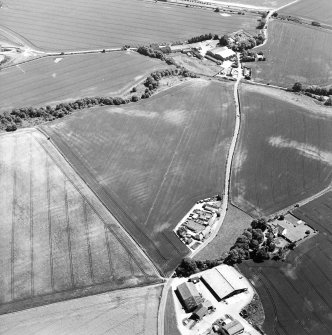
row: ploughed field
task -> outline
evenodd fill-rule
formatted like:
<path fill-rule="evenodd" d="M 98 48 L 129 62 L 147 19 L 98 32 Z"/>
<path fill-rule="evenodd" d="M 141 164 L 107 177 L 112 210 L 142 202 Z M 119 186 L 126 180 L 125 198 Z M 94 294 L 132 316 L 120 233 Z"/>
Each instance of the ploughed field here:
<path fill-rule="evenodd" d="M 332 83 L 332 30 L 324 30 L 293 23 L 283 22 L 279 20 L 273 20 L 269 23 L 268 32 L 268 39 L 266 44 L 254 50 L 262 51 L 266 57 L 266 62 L 247 63 L 253 70 L 253 79 L 256 81 L 284 87 L 292 87 L 295 82 L 300 82 L 308 84 L 327 85 Z"/>
<path fill-rule="evenodd" d="M 293 16 L 306 18 L 315 21 L 332 25 L 332 14 L 331 16 L 332 8 L 332 2 L 329 0 L 301 0 L 289 6 L 282 9 L 281 14 L 289 15 L 293 15 Z"/>
<path fill-rule="evenodd" d="M 330 334 L 330 330 L 332 326 L 331 312 L 332 304 L 332 268 L 331 264 L 332 242 L 331 220 L 332 216 L 332 193 L 330 192 L 295 210 L 293 214 L 304 221 L 319 232 L 319 234 L 300 245 L 288 255 L 286 262 L 278 262 L 270 261 L 262 263 L 245 262 L 240 265 L 241 270 L 254 284 L 263 303 L 265 314 L 264 330 L 269 334 L 298 335 Z"/>
<path fill-rule="evenodd" d="M 0 20 L 1 24 L 29 40 L 32 46 L 46 50 L 55 50 L 59 51 L 88 49 L 112 47 L 120 47 L 126 44 L 137 45 L 185 40 L 191 37 L 207 33 L 225 34 L 242 28 L 253 32 L 257 24 L 258 16 L 252 14 L 240 15 L 236 14 L 226 17 L 209 10 L 172 5 L 165 3 L 136 0 L 98 0 L 94 1 L 80 0 L 69 1 L 37 0 L 5 0 L 3 6 L 0 10 Z"/>
<path fill-rule="evenodd" d="M 141 246 L 160 269 L 166 273 L 174 269 L 189 250 L 176 236 L 172 230 L 178 222 L 197 200 L 222 192 L 226 157 L 234 125 L 233 83 L 226 83 L 198 79 L 191 80 L 162 92 L 144 101 L 119 107 L 101 107 L 87 110 L 43 127 L 74 168 L 94 191 L 110 211 Z"/>
<path fill-rule="evenodd" d="M 162 68 L 166 68 L 164 62 L 127 51 L 128 52 L 116 52 L 101 54 L 93 54 L 56 57 L 49 57 L 22 64 L 21 65 L 0 70 L 1 91 L 0 89 L 0 111 L 9 111 L 13 108 L 35 106 L 44 106 L 48 104 L 54 104 L 66 101 L 71 101 L 85 97 L 121 95 L 147 76 L 150 72 Z"/>
<path fill-rule="evenodd" d="M 301 103 L 301 97 L 271 88 L 266 88 L 250 85 L 241 85 L 240 92 L 241 108 L 243 119 L 239 139 L 236 150 L 232 175 L 231 192 L 232 202 L 242 209 L 254 216 L 269 215 L 317 193 L 323 189 L 331 182 L 332 172 L 332 143 L 330 137 L 332 130 L 332 119 L 329 108 L 317 107 L 309 98 Z"/>
<path fill-rule="evenodd" d="M 0 316 L 0 331 L 1 335 L 16 335 L 20 334 L 31 335 L 41 334 L 46 335 L 68 334 L 71 335 L 102 335 L 106 334 L 111 335 L 127 334 L 134 335 L 157 335 L 157 316 L 162 286 L 148 286 L 116 291 L 52 304 L 45 306 Z"/>
<path fill-rule="evenodd" d="M 1 266 L 0 277 L 0 314 L 22 309 L 33 306 L 94 293 L 158 281 L 158 277 L 151 264 L 134 244 L 114 218 L 100 203 L 89 189 L 73 171 L 45 137 L 35 130 L 0 136 L 0 262 Z"/>

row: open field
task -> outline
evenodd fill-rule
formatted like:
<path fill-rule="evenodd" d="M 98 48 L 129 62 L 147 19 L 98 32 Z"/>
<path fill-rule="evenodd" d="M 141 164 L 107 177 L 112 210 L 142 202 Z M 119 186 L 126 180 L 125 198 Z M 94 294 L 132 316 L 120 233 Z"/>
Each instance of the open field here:
<path fill-rule="evenodd" d="M 332 236 L 332 191 L 324 195 L 297 209 L 293 211 L 293 215 L 306 222 L 312 227 L 322 232 L 326 235 Z"/>
<path fill-rule="evenodd" d="M 4 315 L 0 316 L 0 333 L 3 335 L 76 335 L 117 335 L 121 334 L 136 335 L 157 335 L 157 315 L 161 291 L 162 286 L 147 286 L 147 287 L 128 289 L 61 302 L 16 313 Z"/>
<path fill-rule="evenodd" d="M 265 88 L 252 85 L 241 85 L 240 96 L 243 119 L 240 135 L 235 155 L 232 177 L 231 194 L 232 202 L 245 211 L 255 216 L 272 214 L 314 194 L 325 188 L 331 182 L 332 174 L 332 143 L 330 137 L 332 130 L 332 116 L 328 108 L 303 103 L 300 96 L 270 88 Z"/>
<path fill-rule="evenodd" d="M 166 272 L 173 270 L 188 250 L 172 231 L 178 222 L 197 200 L 217 194 L 223 190 L 225 164 L 228 148 L 234 125 L 233 84 L 196 79 L 171 88 L 156 95 L 147 100 L 121 107 L 102 107 L 81 112 L 43 127 L 57 146 L 63 153 L 75 169 L 98 195 L 105 205 L 154 261 L 159 268 Z"/>
<path fill-rule="evenodd" d="M 84 97 L 120 95 L 133 86 L 139 81 L 143 79 L 151 72 L 158 69 L 168 67 L 165 63 L 158 60 L 142 56 L 136 53 L 127 51 L 129 52 L 117 52 L 101 54 L 95 54 L 81 55 L 58 57 L 49 57 L 19 65 L 19 66 L 3 69 L 0 73 L 1 86 L 0 97 L 0 112 L 19 107 L 26 107 L 53 104 L 70 100 L 75 100 Z"/>
<path fill-rule="evenodd" d="M 270 261 L 262 263 L 245 262 L 240 265 L 242 272 L 254 283 L 262 300 L 266 317 L 263 329 L 269 334 L 298 335 L 330 334 L 332 325 L 331 313 L 332 303 L 332 271 L 331 260 L 332 246 L 331 241 L 332 193 L 330 192 L 294 211 L 293 214 L 302 219 L 314 228 L 319 230 L 319 234 L 303 243 L 289 254 L 285 263 Z"/>
<path fill-rule="evenodd" d="M 239 209 L 231 205 L 229 205 L 227 213 L 222 225 L 216 237 L 204 248 L 193 258 L 196 260 L 211 260 L 219 258 L 223 256 L 234 244 L 243 231 L 249 227 L 252 220 L 250 216 Z"/>
<path fill-rule="evenodd" d="M 248 63 L 248 66 L 253 68 L 253 78 L 255 81 L 267 83 L 284 87 L 292 87 L 294 83 L 298 81 L 309 84 L 326 85 L 332 83 L 332 31 L 317 29 L 298 24 L 284 22 L 277 20 L 273 20 L 269 23 L 268 32 L 269 32 L 267 44 L 254 50 L 264 52 L 266 58 L 266 62 Z"/>
<path fill-rule="evenodd" d="M 164 334 L 167 335 L 181 335 L 180 331 L 178 329 L 176 319 L 176 313 L 174 303 L 174 298 L 172 293 L 172 289 L 168 290 L 166 305 L 164 316 L 165 320 L 164 321 Z"/>
<path fill-rule="evenodd" d="M 217 3 L 219 2 L 222 4 L 236 5 L 253 6 L 269 8 L 278 8 L 287 4 L 293 1 L 294 0 L 219 0 L 215 0 L 213 1 Z"/>
<path fill-rule="evenodd" d="M 332 14 L 331 16 L 332 8 L 332 2 L 329 0 L 301 0 L 296 3 L 292 5 L 281 10 L 282 15 L 283 14 L 306 18 L 323 23 L 332 24 Z"/>
<path fill-rule="evenodd" d="M 73 171 L 42 134 L 35 130 L 0 136 L 0 233 L 0 314 L 22 309 L 55 301 L 110 290 L 149 283 L 158 281 L 158 277 L 151 264 L 127 236 L 117 222 L 100 203 L 89 189 Z"/>
<path fill-rule="evenodd" d="M 184 40 L 208 32 L 223 34 L 243 28 L 252 31 L 256 28 L 258 15 L 249 14 L 224 17 L 209 10 L 189 8 L 160 3 L 136 0 L 97 0 L 92 2 L 81 0 L 55 2 L 52 0 L 4 0 L 4 6 L 0 10 L 0 20 L 1 24 L 22 35 L 38 48 L 57 51 L 90 49 L 110 47 L 120 47 L 126 44 L 136 45 Z"/>

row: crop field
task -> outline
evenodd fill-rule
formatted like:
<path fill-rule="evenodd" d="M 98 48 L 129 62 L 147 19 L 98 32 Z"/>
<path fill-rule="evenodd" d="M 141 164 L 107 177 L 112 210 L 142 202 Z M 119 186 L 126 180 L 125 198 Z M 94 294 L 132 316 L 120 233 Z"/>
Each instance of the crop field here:
<path fill-rule="evenodd" d="M 278 8 L 292 2 L 292 0 L 220 0 L 221 4 L 229 3 L 230 5 L 234 4 L 241 5 L 255 6 L 259 7 L 272 8 Z M 215 1 L 218 2 L 218 0 Z"/>
<path fill-rule="evenodd" d="M 306 222 L 312 227 L 328 235 L 332 236 L 332 192 L 329 192 L 324 195 L 293 211 L 293 215 Z"/>
<path fill-rule="evenodd" d="M 322 190 L 331 182 L 332 174 L 332 142 L 328 140 L 332 131 L 332 117 L 329 109 L 315 106 L 313 102 L 305 100 L 301 103 L 301 97 L 274 89 L 248 85 L 241 85 L 240 96 L 243 120 L 233 166 L 231 190 L 232 202 L 245 211 L 255 216 L 268 215 L 298 202 Z"/>
<path fill-rule="evenodd" d="M 0 261 L 1 266 L 0 277 L 0 314 L 50 302 L 120 288 L 159 281 L 151 264 L 127 236 L 117 222 L 101 204 L 83 182 L 75 174 L 46 138 L 36 130 L 0 136 Z"/>
<path fill-rule="evenodd" d="M 160 269 L 166 272 L 173 270 L 181 259 L 189 250 L 175 235 L 172 230 L 178 222 L 197 200 L 219 193 L 223 190 L 226 157 L 234 125 L 233 83 L 225 83 L 200 79 L 189 81 L 164 91 L 147 100 L 121 107 L 102 107 L 81 112 L 43 127 L 79 174 L 96 193 L 110 211 L 146 251 Z"/>
<path fill-rule="evenodd" d="M 263 51 L 267 60 L 264 62 L 248 63 L 248 66 L 253 68 L 253 78 L 255 81 L 267 83 L 284 87 L 292 87 L 294 83 L 298 81 L 309 84 L 326 85 L 332 83 L 332 31 L 317 29 L 298 24 L 282 22 L 278 20 L 274 20 L 270 22 L 268 30 L 269 37 L 266 45 L 256 49 L 258 51 Z"/>
<path fill-rule="evenodd" d="M 228 210 L 226 216 L 218 233 L 216 237 L 204 248 L 194 256 L 194 260 L 211 260 L 219 258 L 224 256 L 230 249 L 244 230 L 250 227 L 250 224 L 253 219 L 249 215 L 237 208 L 229 204 Z"/>
<path fill-rule="evenodd" d="M 331 259 L 332 247 L 331 241 L 332 233 L 331 227 L 332 209 L 332 193 L 330 192 L 296 210 L 292 213 L 302 219 L 314 228 L 319 230 L 319 234 L 299 246 L 289 254 L 285 263 L 270 261 L 262 263 L 245 262 L 239 266 L 243 273 L 254 283 L 263 303 L 266 319 L 263 327 L 267 334 L 298 335 L 330 334 L 332 325 L 331 313 L 332 303 L 332 285 L 331 281 L 332 273 Z"/>
<path fill-rule="evenodd" d="M 323 23 L 332 25 L 332 18 L 331 14 L 332 10 L 332 2 L 329 0 L 301 0 L 292 5 L 285 8 L 281 11 L 282 14 L 293 15 L 298 17 L 302 17 Z"/>
<path fill-rule="evenodd" d="M 139 81 L 143 79 L 151 72 L 158 69 L 167 67 L 165 63 L 158 60 L 143 56 L 133 52 L 114 52 L 112 53 L 81 55 L 58 57 L 49 57 L 22 64 L 18 66 L 4 69 L 0 73 L 1 88 L 0 93 L 0 111 L 7 111 L 13 108 L 34 106 L 50 104 L 50 105 L 69 100 L 74 100 L 85 97 L 117 95 L 121 95 L 132 87 Z"/>
<path fill-rule="evenodd" d="M 0 331 L 1 335 L 16 335 L 20 334 L 31 335 L 58 335 L 56 334 L 69 335 L 118 335 L 122 334 L 135 335 L 157 335 L 157 317 L 161 290 L 162 286 L 148 286 L 140 288 L 135 288 L 106 293 L 67 301 L 5 315 L 0 316 Z"/>
<path fill-rule="evenodd" d="M 135 45 L 168 42 L 182 40 L 208 32 L 223 34 L 243 28 L 253 32 L 257 24 L 258 16 L 253 14 L 239 15 L 235 14 L 227 17 L 222 16 L 209 10 L 182 7 L 158 2 L 135 0 L 97 0 L 92 2 L 85 0 L 64 1 L 42 0 L 3 0 L 4 4 L 0 11 L 0 23 L 23 36 L 36 47 L 46 50 L 55 50 L 60 51 L 89 49 L 111 47 L 120 47 L 126 44 Z"/>

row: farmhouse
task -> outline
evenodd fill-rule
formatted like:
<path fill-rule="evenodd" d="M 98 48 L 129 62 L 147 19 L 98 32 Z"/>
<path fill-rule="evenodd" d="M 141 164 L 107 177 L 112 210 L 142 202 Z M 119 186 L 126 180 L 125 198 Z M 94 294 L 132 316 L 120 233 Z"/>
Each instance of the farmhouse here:
<path fill-rule="evenodd" d="M 222 328 L 226 333 L 228 335 L 236 335 L 240 334 L 244 332 L 244 328 L 242 324 L 237 320 L 234 320 L 224 325 Z"/>
<path fill-rule="evenodd" d="M 187 312 L 190 312 L 196 309 L 196 308 L 203 300 L 203 299 L 192 282 L 184 282 L 177 287 L 178 295 L 180 301 L 184 307 Z"/>

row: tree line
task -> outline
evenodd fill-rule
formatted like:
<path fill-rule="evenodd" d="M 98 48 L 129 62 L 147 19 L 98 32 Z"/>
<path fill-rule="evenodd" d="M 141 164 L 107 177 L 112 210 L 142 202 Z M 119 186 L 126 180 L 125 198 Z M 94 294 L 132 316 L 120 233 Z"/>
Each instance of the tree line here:
<path fill-rule="evenodd" d="M 7 131 L 15 131 L 17 128 L 22 127 L 25 121 L 30 121 L 33 119 L 41 121 L 50 121 L 61 118 L 74 112 L 74 111 L 97 106 L 116 105 L 126 104 L 131 102 L 135 102 L 150 97 L 159 85 L 159 81 L 164 77 L 175 76 L 179 76 L 197 78 L 197 75 L 184 68 L 175 68 L 156 71 L 151 73 L 144 82 L 145 90 L 141 96 L 135 95 L 127 98 L 117 97 L 85 97 L 72 102 L 66 102 L 60 103 L 55 106 L 31 107 L 14 108 L 9 112 L 7 111 L 0 115 L 0 128 Z M 131 93 L 137 92 L 137 88 L 133 88 Z"/>
<path fill-rule="evenodd" d="M 331 106 L 332 104 L 332 99 L 331 101 L 332 91 L 332 85 L 327 86 L 323 87 L 316 85 L 305 85 L 300 82 L 296 82 L 293 86 L 291 90 L 294 92 L 303 93 L 309 96 L 317 99 L 321 101 L 325 101 L 324 105 Z M 328 99 L 324 99 L 323 97 L 329 97 Z"/>

